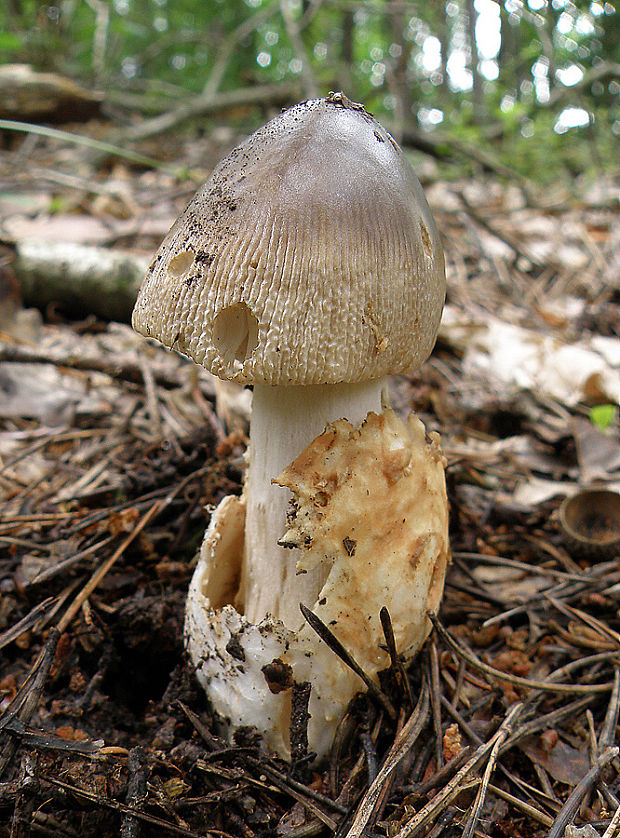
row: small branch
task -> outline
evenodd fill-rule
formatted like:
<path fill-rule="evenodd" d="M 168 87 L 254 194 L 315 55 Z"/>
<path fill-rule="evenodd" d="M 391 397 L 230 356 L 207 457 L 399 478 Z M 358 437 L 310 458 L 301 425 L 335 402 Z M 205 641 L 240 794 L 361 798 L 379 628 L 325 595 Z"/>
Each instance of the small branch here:
<path fill-rule="evenodd" d="M 41 616 L 45 614 L 56 601 L 54 597 L 50 596 L 36 606 L 24 617 L 8 629 L 0 633 L 0 648 L 4 647 L 34 626 Z"/>
<path fill-rule="evenodd" d="M 139 745 L 129 750 L 128 761 L 129 778 L 127 790 L 127 805 L 133 810 L 140 809 L 146 799 L 147 795 L 146 756 L 143 750 Z M 141 829 L 140 821 L 132 814 L 126 811 L 123 815 L 119 838 L 139 838 Z"/>
<path fill-rule="evenodd" d="M 620 807 L 619 805 L 602 837 L 603 838 L 613 838 L 617 833 L 620 826 Z"/>
<path fill-rule="evenodd" d="M 244 39 L 257 30 L 258 26 L 267 21 L 277 10 L 277 5 L 273 3 L 262 7 L 249 18 L 241 23 L 226 39 L 222 45 L 217 55 L 211 72 L 202 90 L 202 94 L 204 98 L 214 97 L 221 83 L 230 59 L 237 45 Z"/>
<path fill-rule="evenodd" d="M 45 351 L 29 346 L 0 341 L 0 362 L 7 362 L 23 364 L 52 364 L 56 366 L 85 371 L 92 371 L 104 373 L 114 378 L 142 385 L 144 381 L 141 365 L 132 359 L 123 358 L 109 360 L 100 356 L 85 356 L 69 355 L 56 351 Z M 159 384 L 169 387 L 177 387 L 183 384 L 182 376 L 153 367 L 152 371 L 155 381 Z M 45 439 L 38 444 L 39 448 L 44 447 L 48 442 L 59 440 Z M 14 463 L 16 459 L 3 465 L 3 469 Z"/>
<path fill-rule="evenodd" d="M 129 815 L 144 822 L 188 838 L 204 838 L 208 836 L 227 835 L 220 830 L 214 829 L 207 829 L 200 833 L 195 832 L 165 820 L 103 796 L 60 780 L 50 775 L 40 774 L 40 780 L 64 791 L 95 804 L 125 815 Z"/>
<path fill-rule="evenodd" d="M 290 742 L 291 760 L 294 770 L 302 769 L 306 766 L 308 758 L 308 743 L 307 728 L 309 719 L 308 706 L 311 693 L 311 685 L 308 680 L 301 683 L 294 682 L 292 688 L 291 709 L 289 735 Z"/>
<path fill-rule="evenodd" d="M 15 697 L 0 718 L 0 730 L 8 726 L 13 720 L 17 720 L 23 725 L 27 724 L 32 716 L 39 702 L 53 662 L 60 635 L 60 630 L 53 629 L 26 679 Z M 1 777 L 14 756 L 17 745 L 15 737 L 11 737 L 5 744 L 0 755 L 0 775 Z"/>
<path fill-rule="evenodd" d="M 154 518 L 169 505 L 188 483 L 195 479 L 196 471 L 182 481 L 162 499 L 155 502 L 114 552 L 95 572 L 81 590 L 58 623 L 58 630 L 61 632 L 65 631 L 84 603 L 98 586 L 118 559 L 122 556 L 126 549 L 150 522 Z"/>
<path fill-rule="evenodd" d="M 308 98 L 316 98 L 318 95 L 318 87 L 312 73 L 310 62 L 303 43 L 298 25 L 293 13 L 291 0 L 280 0 L 280 7 L 283 20 L 296 58 L 301 64 L 301 76 L 303 81 L 304 95 Z"/>
<path fill-rule="evenodd" d="M 377 803 L 383 792 L 386 785 L 390 782 L 395 771 L 403 759 L 412 749 L 426 723 L 429 706 L 429 690 L 426 681 L 424 681 L 419 699 L 410 717 L 398 735 L 376 777 L 360 803 L 352 825 L 345 838 L 361 838 L 371 819 Z"/>
<path fill-rule="evenodd" d="M 462 191 L 457 193 L 458 197 L 465 207 L 468 213 L 474 220 L 478 224 L 484 229 L 496 238 L 504 243 L 514 252 L 516 256 L 528 261 L 531 265 L 539 270 L 543 270 L 549 264 L 540 261 L 534 256 L 524 250 L 515 238 L 506 233 L 496 230 L 472 205 Z"/>
<path fill-rule="evenodd" d="M 406 694 L 410 707 L 414 708 L 414 701 L 409 680 L 397 650 L 391 617 L 386 606 L 382 606 L 380 613 L 380 619 L 388 651 L 390 658 L 392 671 L 396 680 L 400 687 Z"/>
<path fill-rule="evenodd" d="M 282 775 L 271 766 L 261 761 L 248 757 L 246 762 L 255 766 L 260 773 L 265 775 L 272 784 L 284 791 L 299 802 L 333 832 L 337 830 L 337 822 L 322 809 L 307 793 L 305 787 L 302 792 L 298 791 L 298 785 Z"/>
<path fill-rule="evenodd" d="M 4 119 L 0 119 L 0 130 L 21 132 L 33 135 L 42 136 L 76 145 L 80 145 L 103 154 L 122 158 L 139 165 L 157 169 L 166 172 L 176 178 L 183 174 L 180 170 L 174 169 L 151 157 L 127 149 L 115 144 L 45 126 Z"/>
<path fill-rule="evenodd" d="M 117 138 L 117 142 L 127 141 L 134 142 L 150 138 L 176 128 L 184 122 L 216 111 L 245 105 L 288 104 L 297 98 L 300 89 L 298 84 L 280 83 L 236 90 L 218 94 L 204 93 L 193 97 L 163 114 L 144 121 L 125 131 Z"/>
<path fill-rule="evenodd" d="M 144 382 L 147 410 L 150 420 L 154 439 L 160 439 L 162 436 L 162 419 L 158 399 L 157 389 L 154 376 L 150 365 L 144 357 L 140 356 L 139 363 L 142 373 Z"/>
<path fill-rule="evenodd" d="M 615 739 L 620 707 L 620 669 L 616 668 L 614 674 L 614 682 L 605 718 L 598 737 L 598 747 L 601 752 L 607 747 L 611 747 Z"/>
<path fill-rule="evenodd" d="M 599 757 L 594 765 L 574 788 L 556 818 L 551 829 L 547 834 L 547 838 L 561 838 L 565 833 L 566 827 L 570 824 L 578 810 L 584 797 L 591 791 L 598 780 L 602 770 L 609 762 L 617 756 L 620 751 L 619 747 L 607 748 Z"/>
<path fill-rule="evenodd" d="M 500 788 L 489 783 L 488 788 L 494 795 L 506 801 L 526 815 L 537 821 L 547 827 L 551 827 L 553 823 L 553 819 L 542 811 Z"/>
<path fill-rule="evenodd" d="M 444 765 L 441 708 L 441 690 L 440 685 L 439 662 L 436 643 L 431 638 L 429 664 L 431 684 L 431 704 L 435 737 L 435 756 L 437 769 L 441 769 Z"/>
<path fill-rule="evenodd" d="M 516 704 L 511 709 L 497 732 L 490 740 L 479 747 L 468 761 L 448 784 L 405 825 L 393 838 L 414 838 L 440 814 L 464 789 L 470 785 L 469 780 L 470 776 L 484 759 L 491 753 L 498 738 L 504 739 L 504 731 L 515 725 L 524 708 L 524 704 Z M 476 784 L 480 781 L 476 780 Z"/>
<path fill-rule="evenodd" d="M 95 30 L 93 36 L 93 54 L 92 63 L 95 76 L 99 78 L 104 75 L 105 67 L 105 57 L 107 44 L 109 25 L 110 10 L 109 5 L 99 0 L 86 0 L 87 4 L 95 13 Z"/>
<path fill-rule="evenodd" d="M 429 613 L 429 618 L 440 636 L 450 648 L 475 668 L 498 680 L 536 690 L 573 694 L 587 694 L 595 692 L 607 692 L 613 687 L 613 683 L 595 684 L 586 685 L 580 684 L 573 685 L 531 680 L 503 672 L 482 662 L 471 652 L 455 640 L 439 622 L 435 615 Z"/>
<path fill-rule="evenodd" d="M 462 838 L 471 838 L 473 836 L 482 811 L 491 777 L 496 765 L 501 746 L 512 731 L 512 725 L 507 722 L 502 726 L 496 739 L 490 754 L 480 786 L 478 790 L 469 820 L 462 834 Z"/>
<path fill-rule="evenodd" d="M 554 87 L 546 104 L 547 108 L 554 106 L 564 99 L 573 99 L 576 91 L 589 87 L 593 82 L 609 76 L 614 77 L 620 77 L 620 64 L 608 61 L 604 61 L 585 72 L 580 81 L 575 84 L 568 86 L 564 86 L 560 81 L 561 87 Z"/>

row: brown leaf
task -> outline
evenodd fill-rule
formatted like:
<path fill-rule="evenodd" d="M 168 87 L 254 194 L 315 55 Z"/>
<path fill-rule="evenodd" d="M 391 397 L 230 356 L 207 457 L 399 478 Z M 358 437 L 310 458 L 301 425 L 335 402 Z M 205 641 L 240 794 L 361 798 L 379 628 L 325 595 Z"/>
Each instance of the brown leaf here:
<path fill-rule="evenodd" d="M 571 786 L 576 785 L 590 768 L 590 764 L 586 746 L 581 751 L 559 740 L 550 748 L 551 743 L 549 737 L 544 738 L 536 736 L 523 741 L 519 747 L 534 763 L 543 767 L 554 779 Z"/>

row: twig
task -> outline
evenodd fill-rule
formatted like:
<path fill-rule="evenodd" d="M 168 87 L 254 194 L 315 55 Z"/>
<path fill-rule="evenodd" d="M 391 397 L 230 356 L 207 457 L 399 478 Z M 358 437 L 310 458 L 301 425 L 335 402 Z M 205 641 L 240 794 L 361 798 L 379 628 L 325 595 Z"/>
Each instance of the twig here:
<path fill-rule="evenodd" d="M 545 595 L 548 600 L 561 612 L 570 617 L 575 617 L 600 635 L 604 636 L 615 644 L 620 650 L 620 634 L 613 630 L 597 619 L 579 609 L 570 606 L 551 596 Z"/>
<path fill-rule="evenodd" d="M 139 745 L 129 750 L 128 761 L 129 778 L 127 790 L 127 805 L 135 810 L 141 807 L 147 796 L 146 757 L 144 751 Z M 140 820 L 127 812 L 123 814 L 119 838 L 140 838 Z"/>
<path fill-rule="evenodd" d="M 311 684 L 308 680 L 300 683 L 294 681 L 291 693 L 291 706 L 289 732 L 290 749 L 293 772 L 306 770 L 308 755 L 308 742 L 307 729 L 310 716 L 308 712 L 308 706 L 311 693 Z"/>
<path fill-rule="evenodd" d="M 422 829 L 432 822 L 464 789 L 469 777 L 478 766 L 491 752 L 497 738 L 502 736 L 504 727 L 514 725 L 525 707 L 522 703 L 513 706 L 499 729 L 489 741 L 478 747 L 472 756 L 449 783 L 406 824 L 393 838 L 413 838 L 420 833 Z"/>
<path fill-rule="evenodd" d="M 549 778 L 545 770 L 540 766 L 534 766 L 541 769 L 540 772 L 536 771 L 538 777 L 541 781 L 542 789 L 532 785 L 508 770 L 505 766 L 502 765 L 502 772 L 507 779 L 519 788 L 525 793 L 530 796 L 534 795 L 543 803 L 550 807 L 556 815 L 561 807 L 561 803 L 555 794 L 551 786 Z M 521 740 L 521 730 L 519 730 L 519 740 Z"/>
<path fill-rule="evenodd" d="M 500 730 L 492 749 L 484 772 L 481 784 L 478 789 L 469 820 L 462 834 L 462 838 L 472 838 L 482 811 L 491 777 L 495 767 L 501 746 L 512 731 L 512 724 L 506 722 Z"/>
<path fill-rule="evenodd" d="M 472 206 L 462 191 L 456 193 L 465 207 L 468 214 L 481 226 L 488 232 L 508 246 L 517 256 L 527 261 L 534 267 L 542 271 L 547 265 L 539 260 L 533 255 L 523 250 L 518 242 L 511 236 L 497 230 Z"/>
<path fill-rule="evenodd" d="M 614 838 L 620 826 L 620 805 L 616 810 L 602 838 Z"/>
<path fill-rule="evenodd" d="M 57 366 L 80 370 L 101 372 L 115 378 L 142 385 L 144 381 L 143 373 L 140 364 L 131 360 L 120 358 L 103 359 L 99 356 L 70 355 L 51 350 L 42 351 L 33 347 L 0 341 L 0 361 L 19 363 L 50 364 Z M 181 375 L 167 372 L 153 367 L 152 373 L 156 382 L 168 386 L 178 386 L 183 383 Z M 33 445 L 32 449 L 43 447 L 50 442 L 55 442 L 59 440 L 52 435 L 50 437 L 39 441 Z M 25 456 L 22 451 L 20 458 Z M 201 381 L 201 386 L 206 382 Z"/>
<path fill-rule="evenodd" d="M 83 559 L 100 550 L 106 546 L 115 538 L 112 535 L 72 555 L 37 573 L 35 577 L 28 581 L 27 587 L 39 584 L 52 578 L 65 571 Z"/>
<path fill-rule="evenodd" d="M 202 97 L 206 99 L 210 97 L 214 98 L 216 93 L 219 88 L 231 56 L 237 44 L 253 33 L 272 16 L 277 12 L 277 5 L 273 3 L 264 6 L 256 11 L 248 18 L 239 24 L 226 38 L 221 45 L 215 58 L 212 69 L 202 91 Z"/>
<path fill-rule="evenodd" d="M 438 771 L 426 780 L 404 787 L 403 791 L 408 794 L 421 797 L 440 785 L 457 771 L 472 756 L 473 750 L 469 745 L 462 750 Z"/>
<path fill-rule="evenodd" d="M 35 805 L 35 795 L 39 785 L 37 777 L 37 767 L 36 760 L 30 752 L 22 755 L 18 782 L 17 784 L 11 826 L 10 838 L 29 838 L 31 831 L 30 826 Z"/>
<path fill-rule="evenodd" d="M 341 815 L 347 814 L 348 808 L 342 805 L 323 794 L 279 772 L 272 766 L 268 766 L 272 778 L 276 777 L 289 788 L 296 790 L 305 797 L 328 808 Z M 265 765 L 265 763 L 255 759 L 246 757 L 246 760 L 260 771 Z"/>
<path fill-rule="evenodd" d="M 411 709 L 415 706 L 410 683 L 397 650 L 391 617 L 387 608 L 383 606 L 380 611 L 380 619 L 391 663 L 391 667 L 397 682 L 406 695 Z"/>
<path fill-rule="evenodd" d="M 564 835 L 566 827 L 570 824 L 578 810 L 583 799 L 592 789 L 599 778 L 603 767 L 616 757 L 620 750 L 617 746 L 605 750 L 598 758 L 595 765 L 589 770 L 574 788 L 556 818 L 546 838 L 560 838 Z"/>
<path fill-rule="evenodd" d="M 271 103 L 286 104 L 297 99 L 300 87 L 297 83 L 279 83 L 242 89 L 218 94 L 202 94 L 191 98 L 168 112 L 144 121 L 132 128 L 125 130 L 122 140 L 135 142 L 153 137 L 176 128 L 184 122 L 214 111 L 244 105 L 255 105 Z"/>
<path fill-rule="evenodd" d="M 304 91 L 304 95 L 308 98 L 316 98 L 318 94 L 318 88 L 312 72 L 310 63 L 301 37 L 300 30 L 293 12 L 291 0 L 280 0 L 280 9 L 291 44 L 296 58 L 301 64 L 301 76 L 303 81 Z"/>
<path fill-rule="evenodd" d="M 173 501 L 176 496 L 180 493 L 191 480 L 195 479 L 196 471 L 188 476 L 176 486 L 162 499 L 157 501 L 153 504 L 127 537 L 123 541 L 116 550 L 95 572 L 74 600 L 58 623 L 58 628 L 61 632 L 65 630 L 79 611 L 82 605 L 101 582 L 115 563 L 123 554 L 126 549 L 147 525 L 154 518 Z"/>
<path fill-rule="evenodd" d="M 361 752 L 343 784 L 337 797 L 337 803 L 349 806 L 353 795 L 357 778 L 362 773 L 365 762 L 365 754 Z M 337 773 L 338 761 L 341 755 L 342 745 L 345 738 L 342 731 L 346 725 L 338 730 L 341 734 L 337 741 L 335 738 L 330 757 L 330 784 L 332 788 L 332 793 L 336 796 L 338 777 Z M 377 741 L 383 725 L 383 713 L 379 712 L 373 726 L 371 735 L 373 742 Z M 354 724 L 352 717 L 347 715 L 347 720 L 352 728 Z M 342 838 L 343 830 L 339 830 L 339 838 Z"/>
<path fill-rule="evenodd" d="M 104 74 L 105 68 L 105 58 L 109 27 L 110 9 L 109 5 L 101 0 L 86 0 L 87 4 L 94 12 L 96 17 L 95 24 L 95 30 L 93 34 L 93 52 L 92 62 L 94 73 L 96 78 L 100 77 Z"/>
<path fill-rule="evenodd" d="M 64 739 L 54 734 L 43 731 L 33 730 L 26 727 L 18 718 L 14 717 L 6 722 L 2 729 L 12 734 L 31 748 L 37 748 L 71 752 L 87 755 L 92 755 L 98 753 L 105 743 L 102 739 L 73 741 Z"/>
<path fill-rule="evenodd" d="M 564 99 L 574 100 L 575 95 L 575 91 L 587 89 L 596 81 L 607 76 L 616 77 L 620 76 L 620 63 L 611 61 L 602 61 L 584 73 L 582 77 L 576 84 L 564 85 L 560 82 L 560 86 L 555 86 L 551 92 L 545 108 L 550 109 L 556 107 L 559 102 Z"/>
<path fill-rule="evenodd" d="M 370 734 L 366 731 L 362 731 L 359 736 L 365 756 L 368 781 L 371 785 L 376 778 L 378 772 L 377 759 L 377 753 L 375 745 Z"/>
<path fill-rule="evenodd" d="M 431 704 L 434 730 L 435 734 L 435 756 L 437 768 L 440 769 L 444 765 L 441 710 L 439 664 L 436 644 L 432 638 L 430 645 L 429 665 L 430 671 L 431 695 Z"/>
<path fill-rule="evenodd" d="M 55 629 L 50 632 L 45 644 L 20 689 L 0 718 L 0 730 L 8 725 L 13 719 L 17 719 L 23 724 L 27 724 L 32 716 L 38 704 L 54 658 L 60 634 L 59 630 Z M 0 776 L 2 776 L 13 757 L 16 749 L 16 740 L 12 737 L 5 744 L 0 755 Z"/>
<path fill-rule="evenodd" d="M 584 579 L 583 574 L 574 574 L 554 569 L 509 559 L 499 556 L 468 552 L 456 551 L 452 554 L 454 558 L 472 561 L 478 564 L 491 564 L 523 571 L 526 573 L 533 573 L 579 583 L 583 583 Z"/>
<path fill-rule="evenodd" d="M 271 766 L 263 762 L 249 758 L 247 761 L 256 766 L 260 773 L 265 775 L 271 783 L 289 794 L 309 811 L 318 818 L 333 832 L 337 829 L 338 824 L 332 817 L 326 814 L 320 806 L 306 793 L 305 787 L 303 792 L 298 791 L 288 779 L 282 775 Z"/>
<path fill-rule="evenodd" d="M 147 823 L 163 828 L 187 838 L 204 838 L 211 835 L 227 838 L 234 838 L 230 834 L 218 829 L 210 827 L 200 834 L 180 826 L 116 801 L 67 783 L 49 775 L 41 774 L 40 780 L 96 804 L 135 818 Z"/>
<path fill-rule="evenodd" d="M 216 752 L 225 748 L 224 742 L 220 740 L 209 731 L 196 714 L 192 711 L 178 698 L 175 703 L 179 706 L 203 741 L 211 751 Z"/>
<path fill-rule="evenodd" d="M 318 616 L 300 602 L 300 611 L 310 626 L 334 653 L 354 672 L 359 676 L 366 686 L 369 692 L 383 707 L 394 722 L 397 718 L 397 713 L 389 698 L 379 688 L 363 670 L 350 653 L 334 635 Z"/>
<path fill-rule="evenodd" d="M 10 628 L 0 634 L 0 648 L 4 647 L 30 629 L 38 620 L 41 616 L 47 612 L 56 600 L 54 597 L 48 597 L 32 609 L 29 613 Z"/>
<path fill-rule="evenodd" d="M 549 827 L 553 825 L 553 818 L 530 804 L 494 785 L 489 783 L 488 788 L 493 794 L 509 803 L 522 812 L 540 823 L 544 826 Z"/>
<path fill-rule="evenodd" d="M 614 682 L 605 718 L 598 737 L 598 747 L 601 751 L 611 746 L 615 739 L 617 725 L 620 707 L 620 669 L 616 667 L 614 674 Z"/>
<path fill-rule="evenodd" d="M 371 819 L 377 803 L 384 789 L 390 782 L 394 772 L 403 759 L 412 749 L 426 723 L 429 706 L 429 690 L 426 681 L 424 681 L 419 699 L 410 717 L 398 735 L 376 777 L 360 803 L 353 822 L 345 838 L 361 838 Z"/>
<path fill-rule="evenodd" d="M 572 694 L 586 694 L 594 692 L 607 692 L 613 687 L 613 683 L 596 684 L 586 685 L 580 684 L 574 685 L 553 683 L 546 681 L 538 681 L 527 679 L 504 672 L 482 662 L 471 652 L 455 640 L 439 622 L 434 614 L 429 613 L 429 618 L 440 636 L 456 653 L 477 669 L 501 681 L 536 690 Z"/>
<path fill-rule="evenodd" d="M 460 727 L 470 739 L 474 743 L 479 745 L 483 741 L 462 716 L 454 707 L 450 701 L 443 695 L 441 695 L 441 702 L 443 706 L 457 723 Z"/>
<path fill-rule="evenodd" d="M 596 695 L 592 695 L 581 698 L 567 705 L 562 706 L 555 710 L 541 716 L 537 716 L 521 726 L 518 733 L 509 738 L 502 746 L 502 753 L 510 748 L 519 741 L 541 730 L 548 729 L 553 729 L 561 721 L 570 717 L 575 718 L 590 704 L 596 700 Z"/>
<path fill-rule="evenodd" d="M 98 586 L 118 559 L 122 556 L 125 550 L 134 540 L 149 522 L 160 512 L 164 505 L 164 501 L 157 501 L 151 507 L 117 549 L 95 572 L 73 601 L 59 622 L 58 627 L 59 631 L 64 632 L 81 608 L 84 603 Z"/>
<path fill-rule="evenodd" d="M 570 674 L 576 670 L 582 668 L 589 668 L 599 663 L 610 661 L 617 665 L 620 661 L 619 651 L 611 651 L 601 652 L 585 657 L 580 657 L 551 672 L 547 677 L 547 681 L 557 681 L 565 676 Z"/>
<path fill-rule="evenodd" d="M 162 422 L 161 413 L 159 409 L 157 390 L 153 373 L 151 366 L 143 356 L 139 356 L 139 363 L 144 383 L 147 410 L 152 426 L 152 433 L 155 439 L 161 439 L 162 435 Z"/>

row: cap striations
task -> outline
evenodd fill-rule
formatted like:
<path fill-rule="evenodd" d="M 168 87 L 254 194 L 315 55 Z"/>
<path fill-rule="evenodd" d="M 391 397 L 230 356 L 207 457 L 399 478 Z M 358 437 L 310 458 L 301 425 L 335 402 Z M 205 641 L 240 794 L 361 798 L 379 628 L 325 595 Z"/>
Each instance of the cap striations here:
<path fill-rule="evenodd" d="M 439 236 L 420 185 L 407 160 L 393 138 L 371 115 L 341 94 L 305 102 L 280 114 L 228 154 L 200 189 L 165 238 L 148 271 L 132 317 L 135 329 L 191 357 L 220 378 L 252 383 L 303 385 L 362 381 L 419 367 L 430 353 L 436 337 L 445 295 L 445 269 Z"/>

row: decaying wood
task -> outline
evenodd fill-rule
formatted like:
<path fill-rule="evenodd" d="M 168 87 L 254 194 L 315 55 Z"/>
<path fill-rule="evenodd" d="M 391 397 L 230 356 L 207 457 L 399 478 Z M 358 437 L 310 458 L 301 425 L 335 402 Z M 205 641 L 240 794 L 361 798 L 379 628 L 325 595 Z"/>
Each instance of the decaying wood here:
<path fill-rule="evenodd" d="M 29 122 L 42 121 L 71 121 L 84 120 L 92 117 L 98 113 L 104 97 L 102 93 L 85 89 L 70 79 L 51 72 L 44 73 L 35 71 L 33 67 L 25 64 L 6 64 L 0 68 L 0 118 L 11 119 Z"/>
<path fill-rule="evenodd" d="M 16 244 L 16 257 L 13 265 L 16 277 L 20 284 L 25 304 L 43 307 L 53 302 L 58 304 L 71 315 L 80 318 L 92 314 L 108 319 L 124 322 L 129 321 L 137 293 L 148 266 L 148 259 L 131 253 L 64 242 L 25 240 Z"/>

